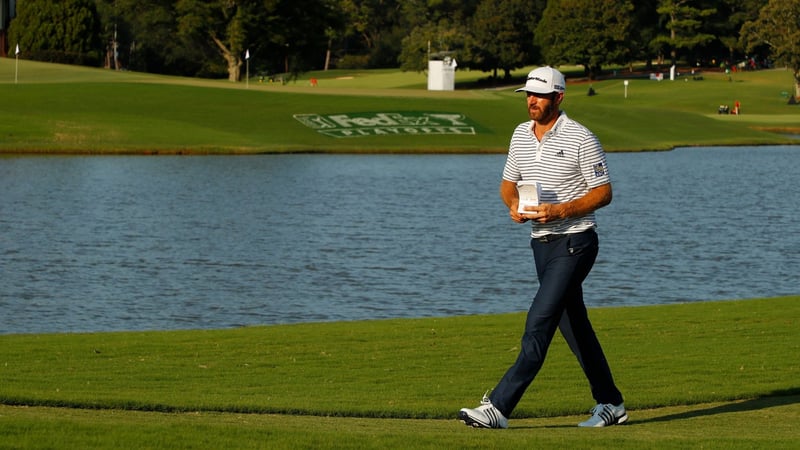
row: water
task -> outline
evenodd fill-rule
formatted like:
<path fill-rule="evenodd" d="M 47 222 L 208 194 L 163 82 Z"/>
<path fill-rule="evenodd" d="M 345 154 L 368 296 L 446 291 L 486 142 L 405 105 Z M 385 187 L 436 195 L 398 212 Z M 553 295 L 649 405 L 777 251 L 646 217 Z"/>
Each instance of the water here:
<path fill-rule="evenodd" d="M 25 157 L 0 159 L 0 333 L 67 332 L 237 327 L 247 325 L 402 317 L 422 317 L 525 311 L 537 286 L 528 241 L 529 226 L 511 223 L 497 193 L 504 155 L 273 155 L 217 157 Z M 672 152 L 609 154 L 615 201 L 598 212 L 602 252 L 585 285 L 587 303 L 592 306 L 657 304 L 798 294 L 800 236 L 796 219 L 796 168 L 800 146 L 680 149 Z"/>

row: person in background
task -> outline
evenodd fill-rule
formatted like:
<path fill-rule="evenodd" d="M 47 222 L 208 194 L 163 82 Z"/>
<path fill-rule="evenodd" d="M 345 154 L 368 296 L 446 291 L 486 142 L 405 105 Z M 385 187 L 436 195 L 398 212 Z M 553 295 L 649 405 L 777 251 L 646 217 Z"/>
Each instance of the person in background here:
<path fill-rule="evenodd" d="M 514 223 L 532 223 L 531 242 L 539 287 L 528 312 L 518 357 L 489 395 L 485 395 L 478 408 L 461 408 L 459 418 L 469 426 L 484 428 L 507 428 L 510 415 L 541 368 L 556 330 L 560 330 L 587 377 L 596 404 L 589 419 L 580 423 L 580 427 L 602 427 L 624 423 L 628 418 L 622 395 L 615 384 L 606 358 L 590 322 L 583 298 L 582 283 L 591 270 L 598 252 L 595 211 L 612 201 L 612 189 L 604 150 L 594 134 L 559 109 L 565 94 L 565 79 L 562 73 L 550 67 L 540 67 L 530 72 L 524 87 L 515 91 L 527 93 L 527 107 L 530 120 L 518 125 L 512 135 L 500 187 L 500 194 Z M 519 196 L 517 186 L 520 181 L 539 183 L 539 206 L 526 206 L 523 212 L 518 211 Z"/>

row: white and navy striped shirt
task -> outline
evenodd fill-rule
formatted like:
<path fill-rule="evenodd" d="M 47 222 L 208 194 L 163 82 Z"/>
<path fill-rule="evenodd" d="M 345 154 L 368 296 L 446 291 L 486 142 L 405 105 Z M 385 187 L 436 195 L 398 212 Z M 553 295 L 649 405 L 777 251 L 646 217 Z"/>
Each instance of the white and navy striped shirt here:
<path fill-rule="evenodd" d="M 558 204 L 574 200 L 583 196 L 591 189 L 610 182 L 605 153 L 596 136 L 584 126 L 567 117 L 566 113 L 561 112 L 554 126 L 545 134 L 540 142 L 533 133 L 533 121 L 527 121 L 517 126 L 512 136 L 506 162 L 502 176 L 504 180 L 515 182 L 522 180 L 536 181 L 541 184 L 540 202 Z M 594 212 L 581 217 L 574 217 L 542 224 L 532 221 L 532 237 L 539 237 L 549 234 L 575 233 L 595 227 L 596 221 Z"/>

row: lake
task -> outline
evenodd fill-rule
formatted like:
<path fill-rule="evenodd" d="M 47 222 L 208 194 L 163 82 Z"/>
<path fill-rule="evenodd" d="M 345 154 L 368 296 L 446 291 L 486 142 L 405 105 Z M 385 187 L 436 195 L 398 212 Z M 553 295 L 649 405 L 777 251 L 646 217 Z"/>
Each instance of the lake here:
<path fill-rule="evenodd" d="M 529 226 L 511 222 L 497 192 L 505 155 L 267 155 L 259 156 L 0 157 L 0 334 L 21 333 L 224 328 L 265 324 L 499 313 L 526 310 L 537 286 L 528 238 Z M 668 152 L 608 154 L 615 200 L 598 214 L 601 250 L 595 268 L 583 286 L 588 306 L 631 306 L 800 294 L 800 227 L 797 220 L 797 177 L 800 146 L 684 148 Z"/>

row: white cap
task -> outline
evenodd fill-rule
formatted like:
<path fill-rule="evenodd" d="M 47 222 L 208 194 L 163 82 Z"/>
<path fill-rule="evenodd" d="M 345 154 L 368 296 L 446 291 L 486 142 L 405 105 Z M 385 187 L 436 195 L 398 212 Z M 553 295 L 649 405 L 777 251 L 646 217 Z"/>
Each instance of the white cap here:
<path fill-rule="evenodd" d="M 526 83 L 524 87 L 515 90 L 515 92 L 528 92 L 540 94 L 546 94 L 554 92 L 564 93 L 566 88 L 565 78 L 563 74 L 552 67 L 546 66 L 532 70 L 528 75 Z"/>

